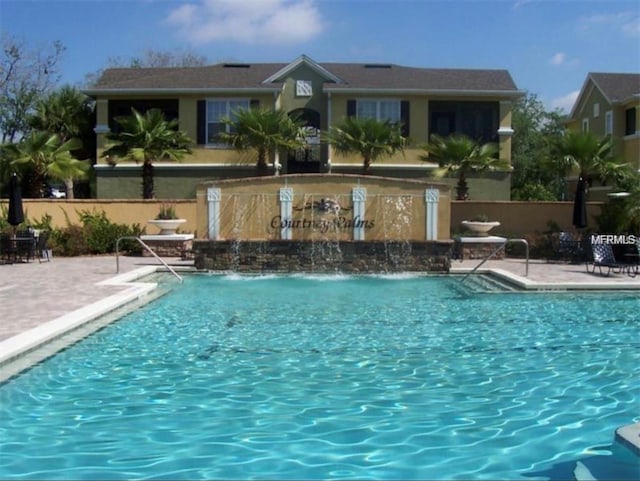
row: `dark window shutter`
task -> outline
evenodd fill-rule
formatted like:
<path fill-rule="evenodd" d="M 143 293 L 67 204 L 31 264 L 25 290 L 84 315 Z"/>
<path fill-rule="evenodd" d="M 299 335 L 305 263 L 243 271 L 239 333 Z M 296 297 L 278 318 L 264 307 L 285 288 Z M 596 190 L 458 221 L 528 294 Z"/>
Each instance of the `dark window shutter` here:
<path fill-rule="evenodd" d="M 347 117 L 352 117 L 356 116 L 356 100 L 347 100 Z"/>
<path fill-rule="evenodd" d="M 202 145 L 206 144 L 206 100 L 199 100 L 197 103 L 197 144 Z"/>
<path fill-rule="evenodd" d="M 401 131 L 403 137 L 409 137 L 410 129 L 410 101 L 401 101 L 400 109 L 400 113 L 402 126 L 401 125 L 402 133 Z"/>
<path fill-rule="evenodd" d="M 259 108 L 260 104 L 260 101 L 257 99 L 251 99 L 250 102 L 250 109 L 255 109 Z"/>

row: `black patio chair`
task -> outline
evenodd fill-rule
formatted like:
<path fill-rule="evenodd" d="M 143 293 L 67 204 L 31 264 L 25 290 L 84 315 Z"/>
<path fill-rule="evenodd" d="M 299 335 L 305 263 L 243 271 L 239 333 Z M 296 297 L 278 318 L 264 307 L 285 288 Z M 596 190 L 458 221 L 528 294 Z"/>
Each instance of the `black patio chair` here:
<path fill-rule="evenodd" d="M 17 231 L 15 241 L 15 249 L 16 259 L 24 259 L 28 262 L 33 258 L 35 258 L 36 248 L 36 239 L 33 231 L 28 230 L 24 231 Z"/>
<path fill-rule="evenodd" d="M 628 270 L 628 272 L 629 276 L 634 277 L 639 274 L 640 274 L 640 239 L 636 242 L 635 246 L 636 250 L 635 258 L 635 262 L 629 265 Z"/>
<path fill-rule="evenodd" d="M 617 261 L 616 259 L 611 245 L 604 243 L 593 243 L 592 241 L 591 245 L 593 257 L 591 261 L 587 261 L 586 266 L 588 272 L 594 273 L 597 267 L 603 276 L 603 268 L 607 269 L 606 277 L 610 275 L 611 271 L 619 273 L 628 268 L 628 265 Z M 591 271 L 589 268 L 591 263 Z"/>
<path fill-rule="evenodd" d="M 5 263 L 10 263 L 15 262 L 16 258 L 16 253 L 15 244 L 11 238 L 10 234 L 0 233 L 0 259 Z"/>
<path fill-rule="evenodd" d="M 580 238 L 575 236 L 569 232 L 558 232 L 558 238 L 557 253 L 562 260 L 566 262 L 579 263 L 585 260 L 585 252 Z"/>

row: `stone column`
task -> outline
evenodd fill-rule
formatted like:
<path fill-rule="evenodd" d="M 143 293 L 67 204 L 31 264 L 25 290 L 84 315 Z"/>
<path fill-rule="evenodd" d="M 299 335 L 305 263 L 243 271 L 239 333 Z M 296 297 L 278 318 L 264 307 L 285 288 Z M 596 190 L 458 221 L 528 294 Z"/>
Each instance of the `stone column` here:
<path fill-rule="evenodd" d="M 281 226 L 281 239 L 290 240 L 292 239 L 292 227 L 291 229 L 292 216 L 293 188 L 281 188 L 279 191 L 280 208 Z"/>
<path fill-rule="evenodd" d="M 364 224 L 365 216 L 366 189 L 361 187 L 354 187 L 352 191 L 353 209 L 353 240 L 365 240 L 365 228 Z"/>
<path fill-rule="evenodd" d="M 426 240 L 438 240 L 438 215 L 439 193 L 439 189 L 435 188 L 429 188 L 425 190 L 425 200 L 426 204 L 425 213 L 425 220 Z"/>
<path fill-rule="evenodd" d="M 220 188 L 210 187 L 207 190 L 208 216 L 208 238 L 211 239 L 218 240 L 220 236 L 220 210 L 221 192 Z"/>

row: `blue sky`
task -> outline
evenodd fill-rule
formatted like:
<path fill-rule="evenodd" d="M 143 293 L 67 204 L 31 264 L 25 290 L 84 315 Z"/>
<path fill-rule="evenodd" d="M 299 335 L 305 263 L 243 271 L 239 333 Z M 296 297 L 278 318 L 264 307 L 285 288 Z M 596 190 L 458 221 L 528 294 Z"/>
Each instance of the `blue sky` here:
<path fill-rule="evenodd" d="M 62 81 L 74 84 L 82 83 L 86 74 L 104 67 L 111 56 L 126 60 L 148 49 L 176 52 L 191 51 L 206 57 L 210 63 L 233 60 L 247 62 L 290 62 L 303 53 L 320 62 L 382 62 L 433 68 L 497 68 L 509 70 L 519 88 L 536 94 L 548 109 L 561 108 L 568 112 L 588 72 L 640 72 L 640 0 L 466 0 L 110 0 L 0 0 L 0 31 L 25 41 L 33 49 L 43 48 L 58 39 L 66 48 L 62 65 Z"/>

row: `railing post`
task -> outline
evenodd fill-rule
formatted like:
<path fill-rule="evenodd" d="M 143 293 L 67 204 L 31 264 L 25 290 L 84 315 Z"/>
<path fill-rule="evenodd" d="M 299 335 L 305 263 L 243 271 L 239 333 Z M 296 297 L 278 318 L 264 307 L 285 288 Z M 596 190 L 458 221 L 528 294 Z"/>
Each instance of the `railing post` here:
<path fill-rule="evenodd" d="M 149 252 L 167 268 L 181 283 L 183 281 L 182 277 L 161 258 L 145 243 L 138 237 L 132 236 L 124 236 L 117 239 L 116 244 L 116 273 L 119 273 L 119 245 L 121 240 L 135 240 L 144 248 Z"/>

